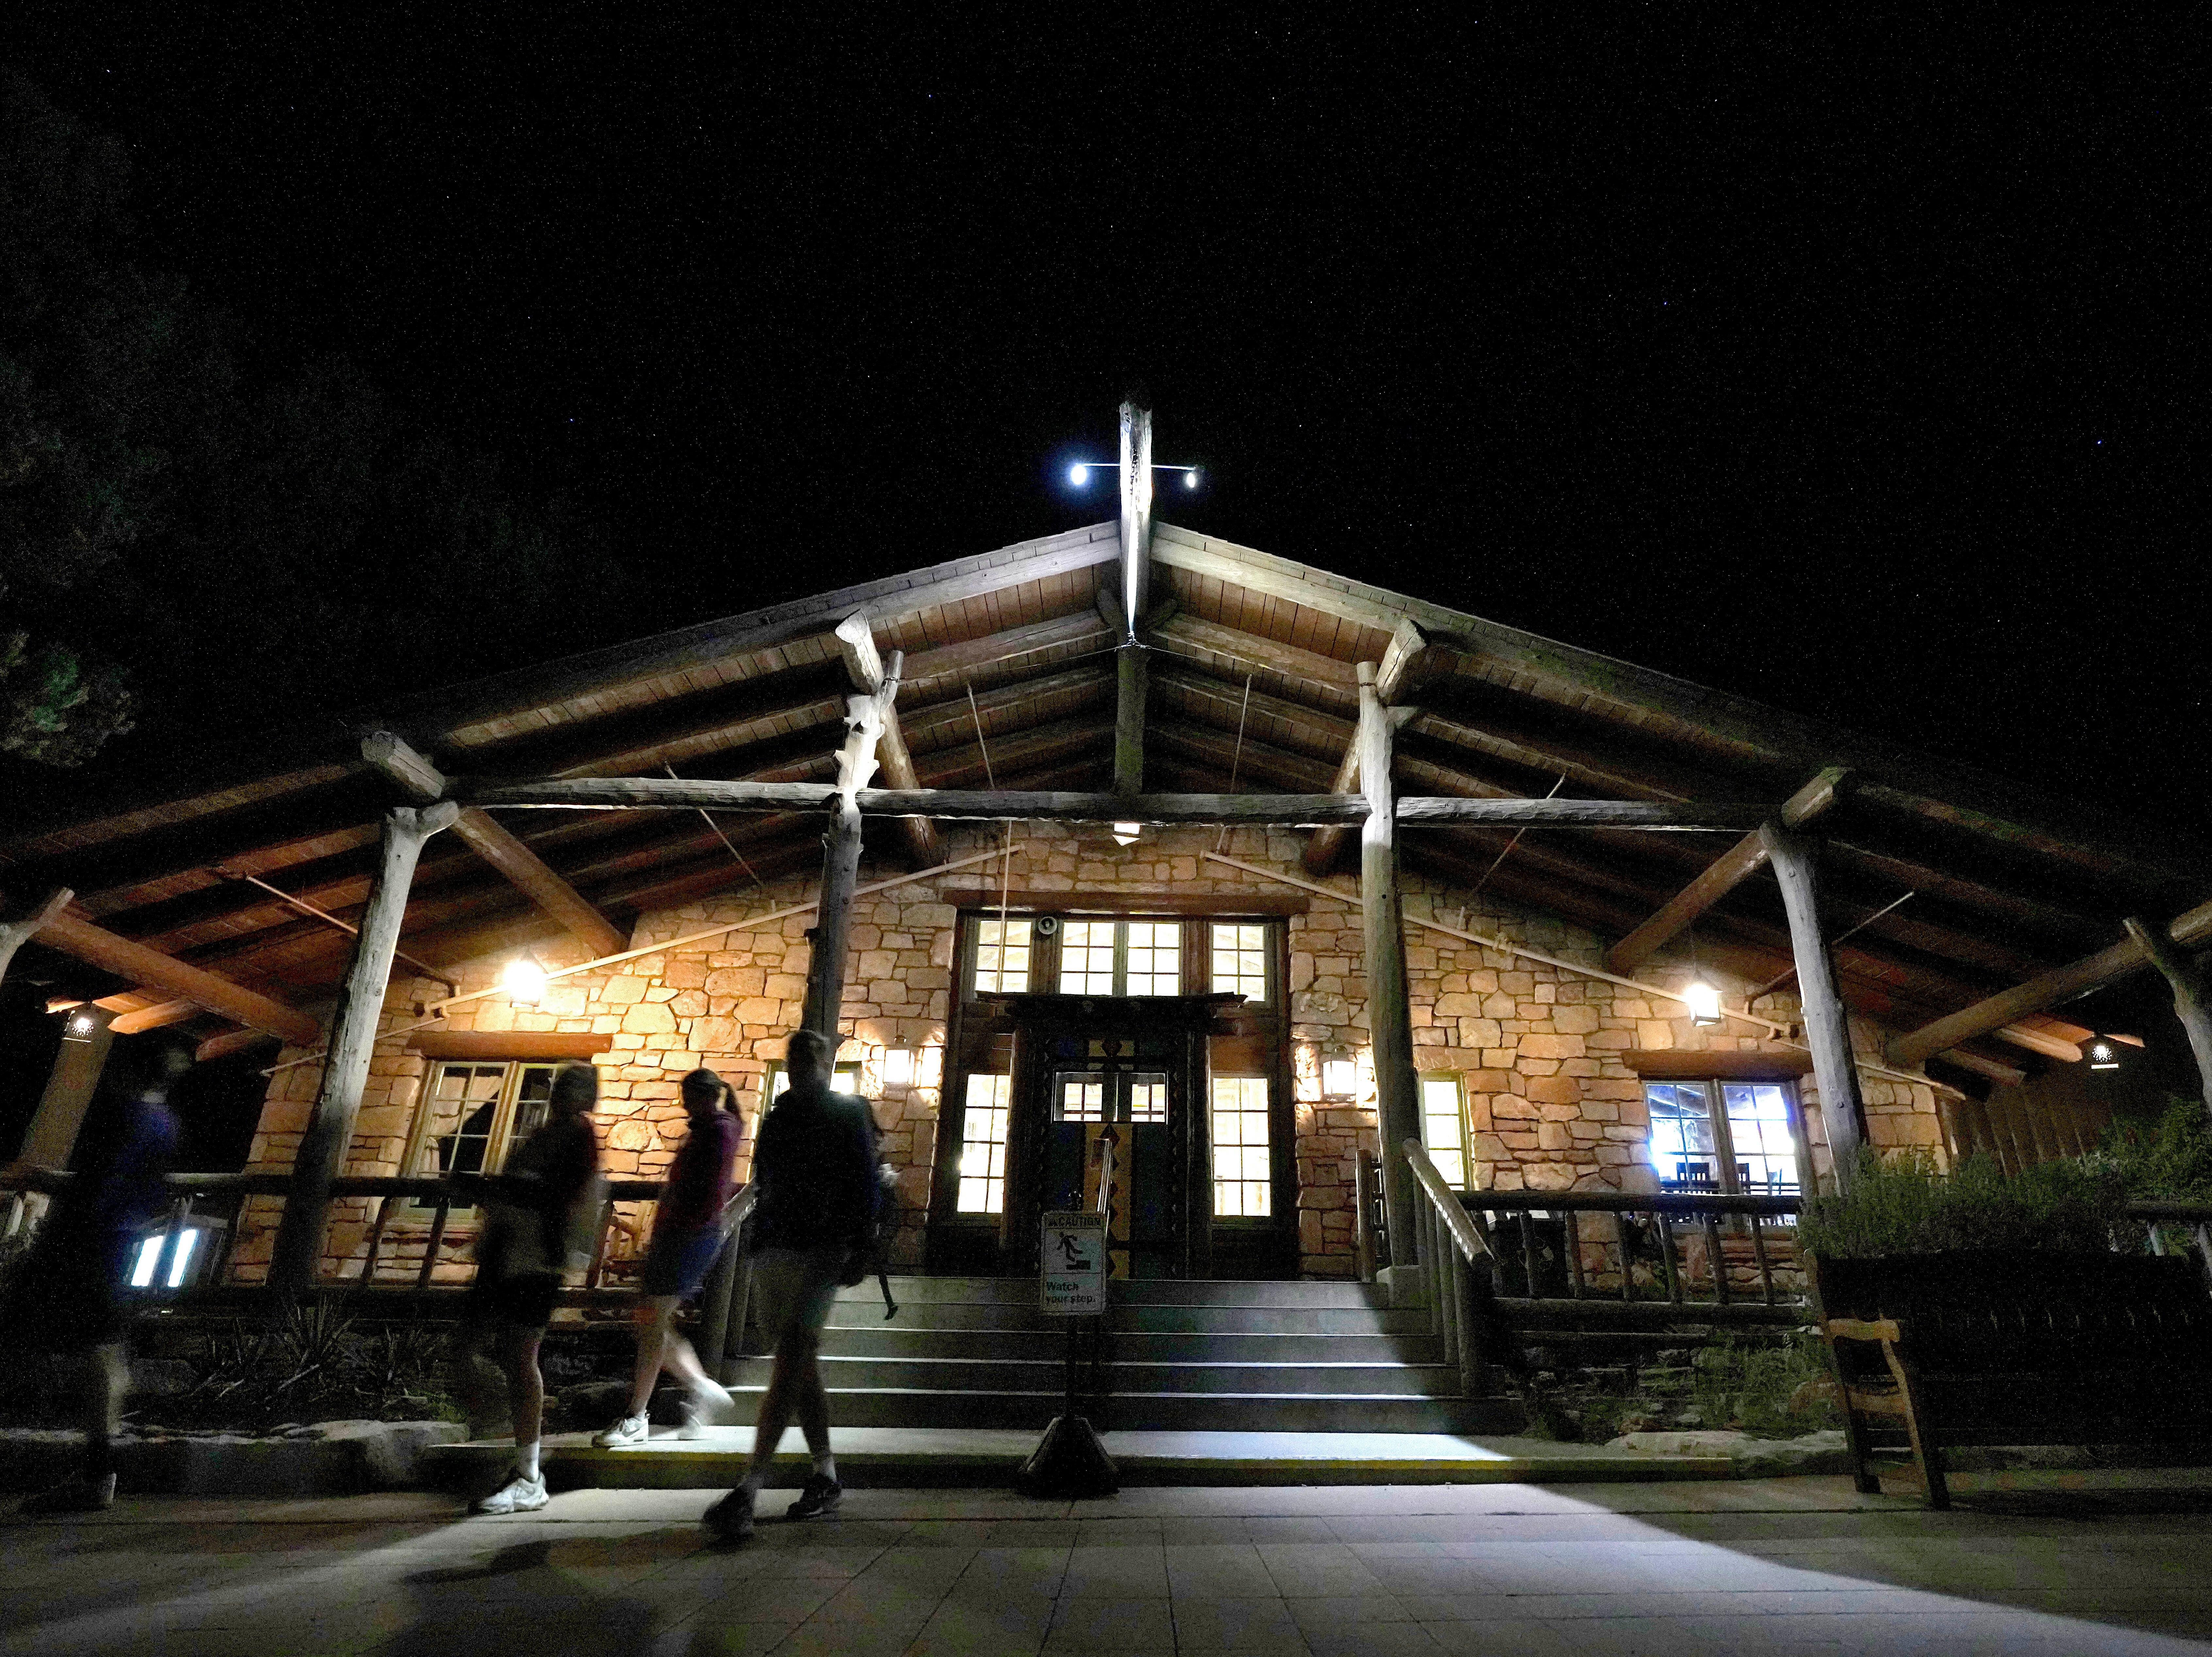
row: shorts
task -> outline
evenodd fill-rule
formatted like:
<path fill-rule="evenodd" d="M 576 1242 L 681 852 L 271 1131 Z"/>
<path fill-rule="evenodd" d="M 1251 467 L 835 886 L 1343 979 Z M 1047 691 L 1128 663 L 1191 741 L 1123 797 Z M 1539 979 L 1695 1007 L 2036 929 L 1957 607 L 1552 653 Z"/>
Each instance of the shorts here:
<path fill-rule="evenodd" d="M 651 1240 L 640 1277 L 640 1292 L 649 1297 L 674 1296 L 685 1300 L 696 1296 L 721 1251 L 723 1236 L 718 1227 L 665 1232 L 656 1229 Z"/>
<path fill-rule="evenodd" d="M 542 1330 L 549 1324 L 560 1288 L 560 1276 L 549 1272 L 528 1272 L 487 1279 L 481 1272 L 471 1289 L 465 1310 L 468 1322 Z"/>
<path fill-rule="evenodd" d="M 753 1255 L 750 1296 L 753 1315 L 764 1341 L 772 1348 L 793 1327 L 817 1332 L 825 1324 L 849 1257 L 848 1250 L 836 1248 L 808 1250 L 767 1249 Z"/>

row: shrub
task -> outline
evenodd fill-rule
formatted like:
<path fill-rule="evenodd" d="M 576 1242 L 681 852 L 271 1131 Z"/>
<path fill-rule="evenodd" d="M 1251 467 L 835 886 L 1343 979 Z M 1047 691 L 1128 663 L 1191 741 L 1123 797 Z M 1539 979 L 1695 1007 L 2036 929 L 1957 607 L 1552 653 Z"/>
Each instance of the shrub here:
<path fill-rule="evenodd" d="M 2212 1117 L 2201 1099 L 2174 1096 L 2154 1126 L 2124 1118 L 2109 1123 L 2097 1151 L 2086 1160 L 2092 1168 L 2115 1177 L 2130 1199 L 2212 1202 Z"/>
<path fill-rule="evenodd" d="M 2106 1253 L 2130 1193 L 2118 1170 L 2088 1159 L 2048 1162 L 2008 1176 L 1993 1159 L 1978 1154 L 1963 1159 L 1947 1174 L 1925 1151 L 1912 1151 L 1882 1160 L 1870 1150 L 1863 1153 L 1850 1192 L 1809 1197 L 1799 1230 L 1800 1247 L 1831 1258 L 1857 1258 L 1964 1250 L 2027 1250 L 2068 1253 Z"/>

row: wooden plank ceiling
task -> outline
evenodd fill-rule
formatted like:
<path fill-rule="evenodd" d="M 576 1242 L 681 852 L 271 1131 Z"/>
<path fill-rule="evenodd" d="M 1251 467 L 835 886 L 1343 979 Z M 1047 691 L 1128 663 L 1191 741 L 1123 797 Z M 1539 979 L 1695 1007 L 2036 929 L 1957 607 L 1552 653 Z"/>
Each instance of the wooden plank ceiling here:
<path fill-rule="evenodd" d="M 76 913 L 114 932 L 293 1005 L 312 1008 L 335 989 L 351 939 L 301 904 L 352 921 L 366 902 L 380 811 L 398 797 L 356 752 L 360 730 L 394 729 L 450 774 L 583 777 L 658 774 L 828 782 L 848 684 L 833 627 L 865 610 L 881 649 L 907 652 L 898 719 L 922 786 L 1106 789 L 1113 771 L 1115 525 L 1108 523 L 368 712 L 354 732 L 272 733 L 230 769 L 194 755 L 192 784 L 52 808 L 0 826 L 0 887 L 18 904 L 58 883 L 78 893 Z M 1860 784 L 1820 826 L 1832 846 L 1827 898 L 1836 931 L 1914 893 L 1839 949 L 1844 993 L 1853 1005 L 1905 1029 L 2116 940 L 2122 914 L 2173 915 L 2207 897 L 2203 847 L 2115 833 L 2088 809 L 1337 576 L 1162 525 L 1154 531 L 1147 786 L 1314 792 L 1334 788 L 1357 711 L 1356 662 L 1380 659 L 1405 620 L 1428 632 L 1433 658 L 1400 744 L 1399 786 L 1423 793 L 1745 801 L 1782 800 L 1825 764 L 1850 765 Z M 812 867 L 819 826 L 795 816 L 516 811 L 504 825 L 601 914 L 614 921 Z M 1511 846 L 1504 831 L 1439 828 L 1403 835 L 1413 865 L 1624 938 L 1729 847 L 1728 836 L 1540 828 Z M 422 862 L 402 947 L 434 966 L 562 935 L 561 926 L 461 839 L 442 835 Z M 1761 982 L 1790 968 L 1786 926 L 1771 877 L 1753 877 L 1697 921 L 1706 958 Z M 61 997 L 102 998 L 140 1029 L 171 1022 L 206 1035 L 228 1027 L 191 1005 L 33 945 L 16 966 Z M 883 834 L 871 856 L 890 865 L 903 848 Z"/>

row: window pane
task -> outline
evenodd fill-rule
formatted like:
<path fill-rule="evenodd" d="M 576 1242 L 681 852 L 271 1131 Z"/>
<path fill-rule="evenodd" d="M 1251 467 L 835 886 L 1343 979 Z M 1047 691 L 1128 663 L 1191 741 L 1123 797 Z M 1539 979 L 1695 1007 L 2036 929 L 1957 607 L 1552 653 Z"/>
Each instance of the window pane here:
<path fill-rule="evenodd" d="M 1214 1212 L 1217 1217 L 1266 1217 L 1273 1211 L 1269 1150 L 1268 1083 L 1265 1077 L 1215 1077 L 1211 1084 Z"/>
<path fill-rule="evenodd" d="M 1707 1094 L 1704 1084 L 1646 1083 L 1644 1092 L 1650 1119 L 1650 1157 L 1663 1189 L 1714 1190 L 1720 1188 L 1718 1160 Z"/>
<path fill-rule="evenodd" d="M 1166 1077 L 1156 1074 L 1139 1074 L 1131 1077 L 1128 1085 L 1128 1120 L 1133 1123 L 1164 1124 L 1167 1120 L 1168 1088 Z"/>
<path fill-rule="evenodd" d="M 1455 1189 L 1467 1189 L 1468 1182 L 1465 1126 L 1460 1082 L 1456 1077 L 1421 1077 L 1420 1086 L 1423 1116 L 1423 1141 L 1432 1162 L 1446 1182 Z"/>
<path fill-rule="evenodd" d="M 526 1140 L 543 1125 L 549 1113 L 555 1065 L 523 1065 L 511 1123 L 504 1144 L 498 1148 L 498 1159 L 501 1166 L 511 1149 Z"/>
<path fill-rule="evenodd" d="M 1002 1212 L 1010 1080 L 1006 1076 L 970 1075 L 967 1079 L 956 1211 L 963 1213 L 997 1214 Z"/>
<path fill-rule="evenodd" d="M 1114 970 L 1115 923 L 1109 920 L 1069 920 L 1062 926 L 1059 991 L 1064 994 L 1106 996 L 1116 993 Z"/>
<path fill-rule="evenodd" d="M 975 945 L 973 988 L 977 991 L 1021 992 L 1029 990 L 1032 929 L 1029 917 L 1016 920 L 979 920 L 975 924 Z"/>
<path fill-rule="evenodd" d="M 1266 929 L 1263 924 L 1215 923 L 1211 927 L 1211 988 L 1215 992 L 1234 992 L 1254 1002 L 1266 999 Z"/>
<path fill-rule="evenodd" d="M 1747 1194 L 1796 1194 L 1800 1189 L 1796 1150 L 1790 1127 L 1785 1089 L 1778 1084 L 1724 1083 L 1721 1086 L 1733 1144 L 1738 1188 Z"/>
<path fill-rule="evenodd" d="M 1054 1120 L 1102 1123 L 1105 1119 L 1105 1077 L 1092 1074 L 1089 1075 L 1063 1075 L 1056 1078 L 1054 1096 Z"/>
<path fill-rule="evenodd" d="M 1133 921 L 1126 923 L 1127 944 L 1127 967 L 1126 994 L 1132 996 L 1173 996 L 1180 993 L 1180 921 Z"/>
<path fill-rule="evenodd" d="M 864 1067 L 858 1062 L 836 1065 L 833 1066 L 831 1086 L 833 1091 L 854 1094 L 860 1093 Z M 770 1061 L 767 1073 L 769 1102 L 772 1103 L 789 1088 L 789 1075 L 784 1060 Z"/>
<path fill-rule="evenodd" d="M 411 1177 L 428 1177 L 484 1172 L 492 1150 L 491 1138 L 507 1072 L 507 1066 L 452 1064 L 436 1068 L 422 1108 L 421 1126 L 414 1166 L 404 1171 Z M 426 1211 L 436 1208 L 434 1199 L 416 1198 L 412 1206 Z"/>

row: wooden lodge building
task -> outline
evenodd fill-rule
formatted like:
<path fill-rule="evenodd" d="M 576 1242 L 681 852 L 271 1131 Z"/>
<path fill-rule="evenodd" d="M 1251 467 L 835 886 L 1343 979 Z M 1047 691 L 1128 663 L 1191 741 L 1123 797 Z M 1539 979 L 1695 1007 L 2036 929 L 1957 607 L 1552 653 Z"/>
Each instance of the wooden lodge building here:
<path fill-rule="evenodd" d="M 271 742 L 235 774 L 30 817 L 0 813 L 9 944 L 107 1032 L 176 1027 L 207 1057 L 252 1046 L 270 1068 L 249 1169 L 292 1176 L 293 1197 L 249 1203 L 228 1261 L 234 1280 L 259 1282 L 286 1259 L 329 1282 L 359 1274 L 374 1204 L 328 1193 L 331 1177 L 495 1168 L 564 1059 L 601 1066 L 600 1133 L 614 1178 L 654 1178 L 682 1131 L 678 1078 L 703 1064 L 733 1083 L 752 1134 L 793 1027 L 835 1024 L 847 1084 L 872 1102 L 900 1193 L 899 1264 L 909 1271 L 984 1275 L 1033 1270 L 1036 1214 L 1085 1193 L 1089 1145 L 1109 1123 L 1127 1129 L 1116 1177 L 1133 1275 L 1256 1278 L 1353 1275 L 1358 1158 L 1381 1151 L 1395 1204 L 1412 1136 L 1449 1182 L 1481 1189 L 1793 1191 L 1857 1143 L 2030 1160 L 2080 1146 L 2081 1126 L 2001 1108 L 2026 1064 L 2078 1061 L 2091 1031 L 2063 1018 L 2065 1001 L 2212 932 L 2202 850 L 1925 756 L 1152 519 L 1149 416 L 1125 409 L 1120 519 L 387 706 L 350 734 Z M 56 1093 L 26 1149 L 67 1150 L 76 1120 Z M 385 1216 L 386 1251 L 431 1247 L 427 1218 Z M 465 1226 L 434 1240 L 461 1270 Z"/>

